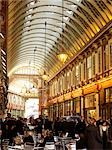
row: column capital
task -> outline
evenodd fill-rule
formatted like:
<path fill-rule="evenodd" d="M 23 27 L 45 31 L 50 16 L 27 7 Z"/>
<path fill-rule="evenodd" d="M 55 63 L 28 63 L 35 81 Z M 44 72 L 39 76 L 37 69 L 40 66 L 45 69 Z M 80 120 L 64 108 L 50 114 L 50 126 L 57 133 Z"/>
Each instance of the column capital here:
<path fill-rule="evenodd" d="M 111 29 L 110 27 L 109 32 L 112 36 L 112 28 Z"/>
<path fill-rule="evenodd" d="M 78 58 L 79 62 L 82 62 L 84 57 L 82 56 L 84 55 L 79 55 Z"/>
<path fill-rule="evenodd" d="M 88 48 L 87 52 L 87 56 L 91 55 L 93 51 L 92 48 Z"/>
<path fill-rule="evenodd" d="M 92 46 L 92 48 L 96 50 L 98 48 L 98 44 L 97 43 L 93 43 Z"/>
<path fill-rule="evenodd" d="M 87 52 L 84 52 L 83 54 L 83 58 L 87 58 L 88 55 Z"/>
<path fill-rule="evenodd" d="M 73 67 L 73 65 L 72 64 L 68 64 L 70 65 L 68 66 L 71 71 Z"/>
<path fill-rule="evenodd" d="M 104 45 L 103 44 L 103 40 L 101 39 L 99 39 L 100 46 Z"/>

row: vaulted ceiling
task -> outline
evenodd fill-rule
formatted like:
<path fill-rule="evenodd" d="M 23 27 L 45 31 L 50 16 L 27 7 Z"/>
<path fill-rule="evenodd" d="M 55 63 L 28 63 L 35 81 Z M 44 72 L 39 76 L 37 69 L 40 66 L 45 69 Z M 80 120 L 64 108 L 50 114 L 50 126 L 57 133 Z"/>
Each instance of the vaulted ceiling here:
<path fill-rule="evenodd" d="M 32 67 L 36 67 L 37 71 L 44 70 L 48 71 L 50 76 L 52 76 L 64 65 L 57 59 L 57 55 L 62 49 L 69 55 L 67 62 L 84 47 L 108 22 L 112 20 L 112 0 L 62 0 L 47 0 L 9 0 L 8 13 L 8 39 L 7 37 L 8 45 L 8 71 L 9 75 L 14 74 L 19 69 L 26 66 L 28 67 L 30 62 Z M 45 46 L 45 21 L 46 23 L 46 49 Z M 34 59 L 34 51 L 36 48 L 35 55 Z M 35 64 L 33 63 L 35 58 Z M 63 10 L 62 8 L 63 5 Z"/>

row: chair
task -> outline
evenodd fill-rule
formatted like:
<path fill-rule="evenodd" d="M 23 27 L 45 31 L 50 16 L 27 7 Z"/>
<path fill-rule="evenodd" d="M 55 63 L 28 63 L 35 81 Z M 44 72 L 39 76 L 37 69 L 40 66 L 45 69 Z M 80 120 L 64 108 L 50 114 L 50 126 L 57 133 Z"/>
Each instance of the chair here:
<path fill-rule="evenodd" d="M 46 142 L 45 146 L 45 150 L 56 150 L 56 148 L 54 142 Z"/>
<path fill-rule="evenodd" d="M 8 146 L 8 150 L 23 150 L 25 149 L 21 146 Z"/>
<path fill-rule="evenodd" d="M 33 150 L 44 150 L 44 147 L 34 147 Z"/>
<path fill-rule="evenodd" d="M 33 150 L 34 146 L 34 144 L 29 142 L 26 142 L 24 145 L 24 150 Z"/>

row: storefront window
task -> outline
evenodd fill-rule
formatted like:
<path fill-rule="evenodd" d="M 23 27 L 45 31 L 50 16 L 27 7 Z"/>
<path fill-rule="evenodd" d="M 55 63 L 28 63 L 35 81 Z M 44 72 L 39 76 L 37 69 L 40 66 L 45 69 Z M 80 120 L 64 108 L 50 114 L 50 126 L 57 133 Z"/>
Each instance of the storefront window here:
<path fill-rule="evenodd" d="M 59 105 L 58 109 L 59 117 L 62 117 L 63 115 L 63 103 L 59 103 L 58 107 Z"/>
<path fill-rule="evenodd" d="M 106 103 L 111 102 L 112 102 L 112 87 L 105 89 L 105 99 Z"/>
<path fill-rule="evenodd" d="M 55 103 L 53 106 L 53 119 L 54 119 L 58 116 L 57 109 L 57 105 Z"/>
<path fill-rule="evenodd" d="M 110 102 L 112 102 L 112 86 L 110 89 L 109 97 L 110 95 Z"/>
<path fill-rule="evenodd" d="M 107 104 L 109 101 L 109 89 L 110 88 L 106 89 L 105 90 L 106 102 Z"/>
<path fill-rule="evenodd" d="M 71 105 L 70 107 L 71 101 L 66 101 L 64 104 L 64 115 L 66 116 L 70 115 Z"/>
<path fill-rule="evenodd" d="M 88 79 L 91 79 L 92 77 L 92 57 L 90 55 L 87 59 L 87 75 Z"/>
<path fill-rule="evenodd" d="M 90 96 L 86 96 L 85 99 L 85 108 L 91 108 L 95 107 L 95 102 L 96 98 L 95 100 L 95 95 L 88 95 Z"/>
<path fill-rule="evenodd" d="M 74 99 L 73 102 L 73 110 L 74 114 L 79 114 L 80 116 L 81 112 L 81 99 L 82 98 L 78 97 Z"/>
<path fill-rule="evenodd" d="M 53 119 L 53 106 L 50 106 L 49 111 L 50 118 Z"/>

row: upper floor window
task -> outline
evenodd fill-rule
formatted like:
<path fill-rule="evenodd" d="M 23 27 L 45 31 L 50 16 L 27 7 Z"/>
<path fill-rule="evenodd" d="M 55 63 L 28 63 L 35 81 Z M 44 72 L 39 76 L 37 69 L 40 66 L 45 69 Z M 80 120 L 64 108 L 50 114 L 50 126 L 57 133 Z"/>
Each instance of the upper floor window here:
<path fill-rule="evenodd" d="M 112 67 L 112 43 L 111 41 L 109 49 L 110 57 L 110 67 Z"/>
<path fill-rule="evenodd" d="M 95 75 L 95 55 L 93 55 L 92 60 L 92 74 Z"/>
<path fill-rule="evenodd" d="M 92 78 L 92 57 L 90 55 L 87 59 L 87 77 L 88 79 Z"/>
<path fill-rule="evenodd" d="M 70 74 L 70 70 L 67 74 L 67 89 L 71 88 L 70 87 L 70 81 L 71 77 Z"/>
<path fill-rule="evenodd" d="M 109 66 L 109 56 L 108 49 L 108 45 L 105 45 L 104 48 L 104 70 L 107 70 Z"/>
<path fill-rule="evenodd" d="M 75 71 L 75 77 L 76 85 L 78 85 L 80 81 L 81 68 L 80 65 L 77 65 Z"/>
<path fill-rule="evenodd" d="M 84 61 L 83 65 L 84 77 L 84 81 L 86 78 L 86 61 Z"/>

